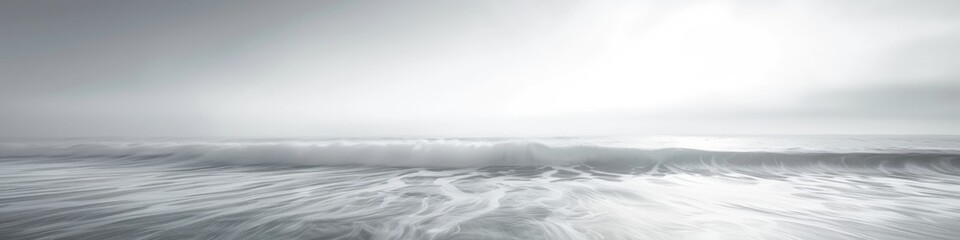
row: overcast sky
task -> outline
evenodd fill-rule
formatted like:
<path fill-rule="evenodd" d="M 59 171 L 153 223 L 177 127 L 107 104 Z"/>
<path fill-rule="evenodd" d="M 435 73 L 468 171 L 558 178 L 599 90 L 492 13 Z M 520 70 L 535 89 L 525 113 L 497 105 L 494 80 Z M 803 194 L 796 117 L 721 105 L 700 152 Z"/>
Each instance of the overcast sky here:
<path fill-rule="evenodd" d="M 0 136 L 29 137 L 141 136 L 338 137 L 381 136 L 533 136 L 673 134 L 960 134 L 960 0 L 898 1 L 480 1 L 258 1 L 14 0 L 0 2 Z"/>

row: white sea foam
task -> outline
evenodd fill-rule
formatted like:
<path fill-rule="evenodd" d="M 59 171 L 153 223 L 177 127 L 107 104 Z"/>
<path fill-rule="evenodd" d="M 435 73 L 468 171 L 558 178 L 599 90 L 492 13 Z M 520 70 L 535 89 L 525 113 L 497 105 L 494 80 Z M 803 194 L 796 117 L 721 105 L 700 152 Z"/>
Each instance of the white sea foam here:
<path fill-rule="evenodd" d="M 455 139 L 207 140 L 139 139 L 85 139 L 46 141 L 10 141 L 0 144 L 0 238 L 5 239 L 953 239 L 960 234 L 956 227 L 960 218 L 960 160 L 955 137 L 695 137 L 647 137 L 637 138 Z"/>

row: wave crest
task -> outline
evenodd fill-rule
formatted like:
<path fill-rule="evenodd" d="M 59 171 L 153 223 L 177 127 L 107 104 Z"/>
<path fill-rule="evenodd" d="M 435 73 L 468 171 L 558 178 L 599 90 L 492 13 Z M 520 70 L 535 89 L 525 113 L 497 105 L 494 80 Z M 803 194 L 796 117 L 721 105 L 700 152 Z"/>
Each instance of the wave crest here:
<path fill-rule="evenodd" d="M 140 160 L 170 163 L 176 162 L 255 165 L 327 166 L 346 165 L 405 167 L 450 168 L 502 166 L 535 166 L 580 165 L 609 172 L 628 173 L 654 173 L 682 171 L 717 171 L 724 168 L 793 169 L 879 169 L 887 171 L 917 167 L 943 172 L 960 172 L 960 154 L 942 151 L 888 152 L 848 152 L 782 151 L 778 152 L 756 151 L 719 151 L 684 148 L 646 148 L 605 146 L 597 144 L 560 144 L 556 142 L 521 141 L 406 140 L 376 141 L 337 140 L 329 141 L 223 142 L 105 142 L 13 143 L 0 144 L 0 158 L 95 158 Z"/>

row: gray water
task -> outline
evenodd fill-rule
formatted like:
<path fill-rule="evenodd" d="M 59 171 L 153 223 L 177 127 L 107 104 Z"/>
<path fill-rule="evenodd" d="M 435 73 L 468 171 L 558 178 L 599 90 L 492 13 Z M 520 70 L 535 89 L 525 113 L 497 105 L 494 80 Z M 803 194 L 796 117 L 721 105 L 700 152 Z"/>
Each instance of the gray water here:
<path fill-rule="evenodd" d="M 392 139 L 246 140 L 121 139 L 13 140 L 0 144 L 0 239 L 960 239 L 960 138 L 927 136 L 689 137 L 656 136 L 619 138 Z"/>

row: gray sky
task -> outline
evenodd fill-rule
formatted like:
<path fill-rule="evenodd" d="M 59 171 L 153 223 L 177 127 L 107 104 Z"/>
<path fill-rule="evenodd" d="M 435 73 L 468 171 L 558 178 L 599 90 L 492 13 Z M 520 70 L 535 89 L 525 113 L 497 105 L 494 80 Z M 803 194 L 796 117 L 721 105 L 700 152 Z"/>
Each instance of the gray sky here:
<path fill-rule="evenodd" d="M 85 0 L 77 1 L 15 0 L 0 3 L 0 136 L 31 137 L 138 136 L 342 137 L 365 136 L 512 136 L 684 134 L 960 134 L 960 1 L 500 1 L 177 1 Z"/>

